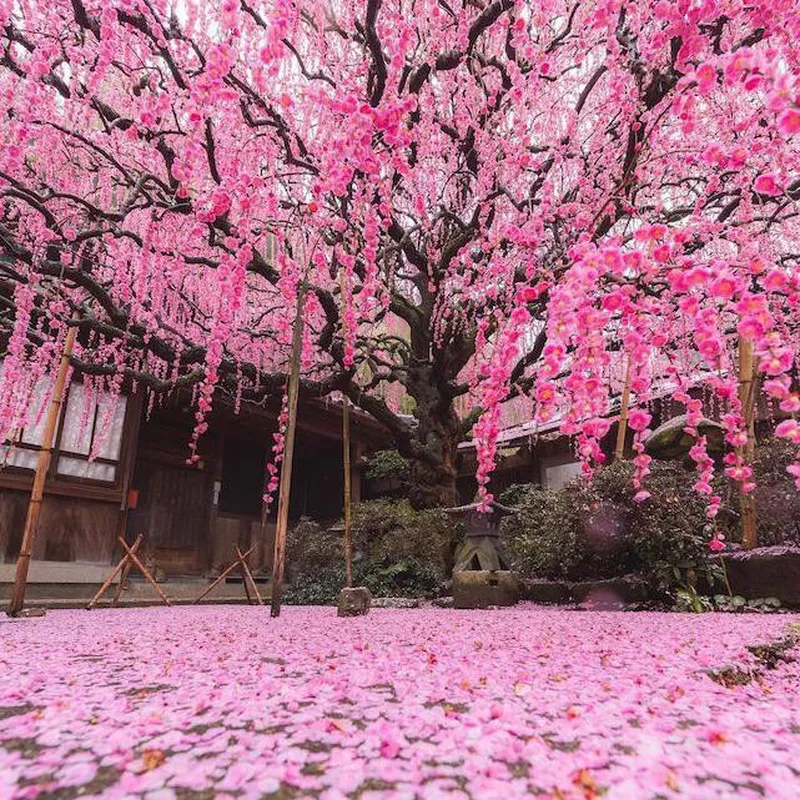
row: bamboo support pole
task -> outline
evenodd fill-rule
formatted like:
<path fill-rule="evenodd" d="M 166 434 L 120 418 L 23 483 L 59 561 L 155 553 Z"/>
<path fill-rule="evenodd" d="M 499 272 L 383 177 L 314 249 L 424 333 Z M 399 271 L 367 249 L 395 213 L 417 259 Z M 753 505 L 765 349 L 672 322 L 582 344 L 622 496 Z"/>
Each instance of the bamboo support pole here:
<path fill-rule="evenodd" d="M 72 352 L 77 332 L 77 327 L 70 327 L 67 333 L 47 417 L 32 488 L 22 540 L 8 612 L 10 616 L 15 616 L 23 609 L 32 549 L 38 526 L 47 475 L 50 465 L 54 435 L 61 415 L 62 400 Z"/>
<path fill-rule="evenodd" d="M 755 455 L 755 422 L 754 418 L 755 398 L 754 384 L 755 378 L 753 340 L 746 338 L 739 338 L 739 398 L 741 403 L 747 437 L 747 442 L 740 450 L 741 455 L 747 463 L 752 463 Z M 742 534 L 742 546 L 746 549 L 752 549 L 758 546 L 756 511 L 755 499 L 752 493 L 746 493 L 742 491 L 740 495 L 741 528 Z"/>
<path fill-rule="evenodd" d="M 288 526 L 288 519 L 297 415 L 303 330 L 303 310 L 305 291 L 302 285 L 298 292 L 297 309 L 293 329 L 288 391 L 288 418 L 280 478 L 274 550 L 271 595 L 271 617 L 280 616 L 282 584 L 285 566 L 285 545 Z"/>
<path fill-rule="evenodd" d="M 126 558 L 126 562 L 119 579 L 112 601 L 112 606 L 116 607 L 120 599 L 121 595 L 129 576 L 130 570 L 130 560 Z"/>
<path fill-rule="evenodd" d="M 195 604 L 200 602 L 204 598 L 232 572 L 240 563 L 240 559 L 237 559 L 230 564 L 213 582 L 210 586 L 209 586 L 193 601 Z M 243 558 L 247 558 L 257 546 L 256 542 L 244 553 Z"/>
<path fill-rule="evenodd" d="M 631 360 L 629 356 L 627 363 L 624 387 L 622 392 L 620 414 L 618 426 L 614 458 L 615 462 L 621 460 L 624 454 L 628 417 L 632 377 Z"/>
<path fill-rule="evenodd" d="M 345 394 L 343 402 L 343 454 L 344 502 L 344 546 L 346 566 L 346 586 L 351 589 L 353 576 L 352 565 L 351 509 L 352 496 L 351 483 L 351 459 L 350 436 L 350 414 L 349 399 Z"/>
<path fill-rule="evenodd" d="M 91 610 L 97 603 L 113 582 L 118 573 L 122 572 L 119 584 L 113 600 L 115 606 L 119 598 L 120 588 L 123 582 L 126 578 L 130 567 L 130 556 L 127 552 L 120 560 L 109 575 L 105 580 L 97 592 L 86 606 L 87 610 Z M 131 548 L 131 552 L 135 553 L 138 549 L 142 541 L 142 534 L 138 535 Z"/>
<path fill-rule="evenodd" d="M 119 536 L 119 541 L 121 545 L 130 558 L 146 579 L 152 586 L 162 600 L 167 606 L 172 605 L 170 601 L 148 570 L 135 553 L 127 544 L 123 538 Z"/>
<path fill-rule="evenodd" d="M 352 500 L 351 477 L 350 415 L 350 407 L 348 395 L 343 394 L 342 442 L 343 446 L 343 495 L 344 539 L 344 551 L 346 566 L 346 588 L 352 588 L 352 550 L 351 527 L 351 504 Z M 346 292 L 346 273 L 343 268 L 340 273 L 340 290 L 343 339 L 347 341 Z"/>
<path fill-rule="evenodd" d="M 258 605 L 263 605 L 263 600 L 258 590 L 256 583 L 246 562 L 246 558 L 239 547 L 237 546 L 236 551 L 242 569 L 245 586 L 247 586 L 248 579 L 255 595 L 256 599 Z M 250 602 L 249 590 L 248 593 L 248 602 Z"/>

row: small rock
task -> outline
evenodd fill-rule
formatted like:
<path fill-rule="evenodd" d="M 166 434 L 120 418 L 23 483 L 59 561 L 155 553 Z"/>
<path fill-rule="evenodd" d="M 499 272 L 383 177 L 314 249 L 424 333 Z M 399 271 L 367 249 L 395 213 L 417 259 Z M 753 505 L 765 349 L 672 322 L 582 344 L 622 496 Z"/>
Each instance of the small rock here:
<path fill-rule="evenodd" d="M 45 616 L 46 610 L 40 607 L 33 607 L 29 608 L 24 608 L 15 614 L 11 615 L 17 618 L 28 618 L 41 617 Z"/>
<path fill-rule="evenodd" d="M 367 614 L 370 608 L 372 596 L 369 590 L 364 587 L 356 587 L 352 588 L 345 588 L 341 590 L 339 598 L 337 614 L 341 617 L 358 616 Z"/>
<path fill-rule="evenodd" d="M 406 609 L 419 608 L 420 604 L 419 599 L 413 598 L 391 597 L 380 597 L 372 600 L 371 606 L 374 608 L 397 608 Z"/>
<path fill-rule="evenodd" d="M 433 605 L 440 608 L 454 608 L 454 601 L 452 596 L 445 596 L 443 597 L 435 598 L 432 602 Z"/>

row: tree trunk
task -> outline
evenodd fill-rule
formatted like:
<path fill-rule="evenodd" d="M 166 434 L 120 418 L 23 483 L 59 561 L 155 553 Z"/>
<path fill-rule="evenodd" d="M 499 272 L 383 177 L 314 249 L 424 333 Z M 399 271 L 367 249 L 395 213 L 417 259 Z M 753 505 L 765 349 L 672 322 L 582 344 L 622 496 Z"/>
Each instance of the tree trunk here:
<path fill-rule="evenodd" d="M 416 433 L 415 452 L 411 459 L 409 501 L 415 509 L 438 507 L 451 507 L 459 504 L 456 487 L 458 446 L 460 440 L 459 421 L 452 408 L 448 408 L 444 414 L 418 413 L 419 426 Z"/>
<path fill-rule="evenodd" d="M 414 460 L 411 466 L 411 485 L 408 496 L 411 506 L 417 510 L 435 507 L 452 507 L 457 505 L 456 476 L 455 470 L 443 464 L 433 465 L 426 461 Z"/>

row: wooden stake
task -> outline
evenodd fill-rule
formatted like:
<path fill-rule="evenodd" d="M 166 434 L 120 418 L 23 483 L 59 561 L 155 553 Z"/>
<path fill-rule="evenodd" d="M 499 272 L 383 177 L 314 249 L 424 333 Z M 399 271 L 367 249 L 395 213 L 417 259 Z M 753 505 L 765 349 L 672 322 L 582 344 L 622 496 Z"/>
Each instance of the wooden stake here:
<path fill-rule="evenodd" d="M 625 444 L 629 407 L 632 376 L 631 361 L 630 356 L 627 360 L 625 382 L 621 399 L 620 415 L 617 434 L 614 458 L 615 462 L 623 459 Z"/>
<path fill-rule="evenodd" d="M 235 569 L 240 563 L 241 559 L 237 558 L 214 580 L 212 584 L 205 589 L 193 602 L 198 603 L 205 597 Z M 242 558 L 247 558 L 257 546 L 256 542 L 243 554 Z"/>
<path fill-rule="evenodd" d="M 161 599 L 168 606 L 172 605 L 168 598 L 148 570 L 135 553 L 127 544 L 123 538 L 119 536 L 119 542 L 132 561 L 152 586 Z"/>
<path fill-rule="evenodd" d="M 121 595 L 129 576 L 130 570 L 130 559 L 125 555 L 125 565 L 120 576 L 112 601 L 112 606 L 116 607 L 120 599 Z M 131 548 L 135 550 L 137 548 Z"/>
<path fill-rule="evenodd" d="M 242 570 L 245 586 L 247 586 L 247 581 L 249 580 L 256 598 L 258 605 L 263 605 L 263 600 L 259 592 L 255 581 L 246 562 L 245 556 L 238 546 L 236 549 L 237 554 Z M 248 591 L 248 603 L 250 603 L 249 589 Z"/>
<path fill-rule="evenodd" d="M 8 612 L 12 616 L 19 614 L 23 609 L 33 542 L 38 531 L 38 522 L 41 510 L 45 484 L 51 460 L 53 441 L 61 414 L 62 400 L 73 347 L 77 332 L 77 325 L 68 329 L 48 412 L 32 488 L 22 540 Z"/>
<path fill-rule="evenodd" d="M 747 437 L 747 442 L 740 450 L 740 454 L 747 463 L 751 464 L 755 455 L 755 425 L 754 412 L 755 402 L 754 379 L 754 359 L 753 340 L 745 338 L 739 338 L 739 398 L 741 403 Z M 740 502 L 742 541 L 743 549 L 752 549 L 758 546 L 756 511 L 755 499 L 752 493 L 740 492 Z"/>
<path fill-rule="evenodd" d="M 346 566 L 346 588 L 352 588 L 352 549 L 351 526 L 351 461 L 350 438 L 350 417 L 349 398 L 344 394 L 343 399 L 343 451 L 344 503 L 344 546 Z"/>
<path fill-rule="evenodd" d="M 288 391 L 288 417 L 280 479 L 273 562 L 271 606 L 271 616 L 277 618 L 280 614 L 282 583 L 284 575 L 285 561 L 285 544 L 288 527 L 288 519 L 297 415 L 303 328 L 303 309 L 305 293 L 305 287 L 301 285 L 298 290 L 297 310 L 293 328 L 293 332 Z"/>
<path fill-rule="evenodd" d="M 119 598 L 120 591 L 120 587 L 126 578 L 129 571 L 130 563 L 130 556 L 126 553 L 120 560 L 109 575 L 105 580 L 97 592 L 87 605 L 87 609 L 92 609 L 111 585 L 116 575 L 122 571 L 119 584 L 113 600 L 115 606 Z M 142 541 L 143 537 L 139 533 L 130 551 L 135 553 L 138 549 Z"/>

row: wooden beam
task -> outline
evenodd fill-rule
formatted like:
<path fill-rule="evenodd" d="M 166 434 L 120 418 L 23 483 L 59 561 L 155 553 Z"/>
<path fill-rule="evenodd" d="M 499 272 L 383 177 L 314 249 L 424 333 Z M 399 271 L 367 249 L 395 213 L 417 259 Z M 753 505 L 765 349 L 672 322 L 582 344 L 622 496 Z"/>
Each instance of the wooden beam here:
<path fill-rule="evenodd" d="M 344 551 L 346 567 L 346 588 L 352 588 L 352 551 L 351 528 L 351 504 L 352 500 L 351 477 L 350 413 L 350 405 L 348 396 L 343 393 L 342 422 L 343 472 L 343 485 Z M 346 272 L 343 268 L 340 272 L 340 289 L 342 328 L 343 339 L 346 343 L 348 339 L 348 332 L 346 306 L 346 295 L 347 287 Z"/>
<path fill-rule="evenodd" d="M 305 294 L 305 288 L 303 284 L 298 289 L 297 307 L 293 330 L 287 402 L 288 420 L 285 436 L 283 458 L 281 466 L 273 562 L 271 606 L 271 617 L 280 616 L 282 585 L 285 567 L 285 544 L 287 535 L 294 447 L 297 419 L 297 411 L 303 331 L 303 310 Z"/>
<path fill-rule="evenodd" d="M 32 488 L 22 540 L 8 612 L 13 617 L 23 610 L 32 548 L 37 532 L 45 485 L 52 455 L 53 439 L 61 416 L 62 400 L 72 352 L 77 332 L 77 327 L 70 327 L 67 332 L 48 412 Z"/>
<path fill-rule="evenodd" d="M 240 564 L 240 560 L 237 558 L 224 570 L 220 574 L 193 602 L 198 603 L 205 597 L 233 571 Z M 248 557 L 257 546 L 257 543 L 251 546 L 243 555 L 244 558 Z"/>

